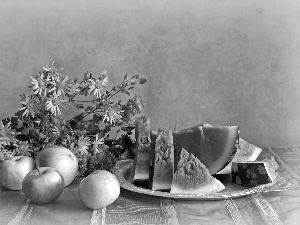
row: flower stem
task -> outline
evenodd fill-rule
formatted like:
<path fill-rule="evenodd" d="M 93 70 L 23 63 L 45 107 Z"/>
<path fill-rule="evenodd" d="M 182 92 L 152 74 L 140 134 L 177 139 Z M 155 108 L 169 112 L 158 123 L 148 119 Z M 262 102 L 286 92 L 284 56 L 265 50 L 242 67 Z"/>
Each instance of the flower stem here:
<path fill-rule="evenodd" d="M 39 174 L 40 175 L 41 175 L 40 168 L 41 167 L 37 166 L 37 170 Z"/>

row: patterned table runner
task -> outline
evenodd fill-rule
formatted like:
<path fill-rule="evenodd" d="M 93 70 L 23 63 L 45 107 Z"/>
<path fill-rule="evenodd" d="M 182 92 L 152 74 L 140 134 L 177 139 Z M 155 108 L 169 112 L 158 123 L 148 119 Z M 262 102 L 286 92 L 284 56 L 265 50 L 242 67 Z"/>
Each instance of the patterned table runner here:
<path fill-rule="evenodd" d="M 256 193 L 246 197 L 245 198 L 226 200 L 227 207 L 236 225 L 255 224 L 262 224 L 279 225 L 283 224 L 283 223 L 279 216 L 270 203 L 266 199 L 262 193 Z M 300 169 L 299 165 L 300 161 L 300 148 L 275 148 L 271 147 L 269 148 L 264 148 L 264 149 L 258 159 L 260 160 L 274 156 L 279 165 L 279 172 L 285 177 L 292 180 L 294 184 L 295 188 L 299 187 L 300 175 Z"/>
<path fill-rule="evenodd" d="M 194 224 L 230 224 L 235 225 L 262 224 L 300 224 L 300 190 L 299 186 L 300 180 L 300 148 L 265 148 L 259 157 L 259 159 L 269 158 L 271 155 L 275 156 L 277 161 L 280 165 L 279 170 L 283 176 L 293 180 L 295 185 L 293 189 L 282 192 L 259 193 L 240 198 L 220 201 L 177 201 L 159 198 L 135 193 L 122 189 L 120 197 L 111 205 L 99 210 L 90 210 L 84 207 L 79 199 L 77 189 L 80 179 L 76 179 L 71 185 L 67 187 L 60 198 L 54 203 L 45 205 L 41 205 L 33 203 L 26 199 L 22 192 L 16 191 L 10 191 L 0 188 L 0 224 L 19 225 L 44 225 L 74 224 L 99 225 L 109 224 L 128 225 L 156 225 L 160 224 L 167 225 L 173 224 L 176 225 L 181 224 L 185 225 Z"/>

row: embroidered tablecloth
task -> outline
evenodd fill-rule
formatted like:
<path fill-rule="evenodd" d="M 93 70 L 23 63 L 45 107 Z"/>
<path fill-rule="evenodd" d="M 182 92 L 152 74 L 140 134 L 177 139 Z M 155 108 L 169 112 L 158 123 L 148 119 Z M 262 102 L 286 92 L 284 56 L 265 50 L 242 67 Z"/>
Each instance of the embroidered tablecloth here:
<path fill-rule="evenodd" d="M 300 147 L 279 148 L 269 147 L 264 149 L 258 159 L 263 159 L 273 154 L 280 166 L 279 169 L 282 175 L 292 180 L 295 186 L 292 189 L 280 192 L 259 193 L 240 198 L 217 201 L 182 201 L 157 198 L 157 197 L 139 194 L 122 189 L 119 198 L 112 204 L 103 209 L 95 210 L 86 209 L 79 199 L 77 190 L 80 179 L 76 179 L 72 184 L 66 187 L 61 197 L 53 203 L 42 205 L 33 203 L 28 200 L 21 191 L 10 191 L 0 187 L 0 225 L 16 225 L 14 224 L 23 225 L 27 224 L 32 225 L 71 225 L 76 224 L 80 225 L 113 224 L 123 225 L 176 224 L 188 225 L 197 224 L 204 224 L 208 225 L 217 224 L 249 225 L 256 224 L 287 224 L 296 225 L 300 224 Z"/>

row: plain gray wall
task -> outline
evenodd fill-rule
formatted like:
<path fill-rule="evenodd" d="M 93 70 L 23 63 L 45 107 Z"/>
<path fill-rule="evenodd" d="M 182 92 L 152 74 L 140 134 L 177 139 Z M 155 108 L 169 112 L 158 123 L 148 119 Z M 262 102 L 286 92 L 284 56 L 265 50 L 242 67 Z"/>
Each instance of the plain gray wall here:
<path fill-rule="evenodd" d="M 163 127 L 172 129 L 177 121 L 184 128 L 204 121 L 217 125 L 240 125 L 241 137 L 261 147 L 268 145 L 277 146 L 300 145 L 300 78 L 299 74 L 300 58 L 300 2 L 292 0 L 221 0 L 153 0 L 149 1 L 135 0 L 43 0 L 28 0 L 24 1 L 12 0 L 0 0 L 0 112 L 1 118 L 9 116 L 20 108 L 18 94 L 29 90 L 30 76 L 35 75 L 44 65 L 56 60 L 61 62 L 64 67 L 64 75 L 80 78 L 87 69 L 96 75 L 106 69 L 110 75 L 110 82 L 121 81 L 125 73 L 132 75 L 139 74 L 148 78 L 148 83 L 135 90 L 142 95 L 146 103 L 145 114 L 149 115 L 153 123 L 153 129 Z"/>

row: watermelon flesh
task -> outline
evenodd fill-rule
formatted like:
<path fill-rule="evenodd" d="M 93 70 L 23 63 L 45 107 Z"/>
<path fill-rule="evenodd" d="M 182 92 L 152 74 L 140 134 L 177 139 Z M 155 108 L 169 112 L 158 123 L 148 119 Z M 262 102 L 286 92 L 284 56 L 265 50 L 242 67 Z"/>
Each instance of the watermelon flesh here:
<path fill-rule="evenodd" d="M 146 116 L 136 117 L 135 125 L 136 149 L 136 154 L 132 169 L 132 175 L 130 179 L 132 183 L 136 180 L 144 180 L 149 181 L 150 167 L 151 150 L 150 125 L 150 121 L 149 117 Z"/>
<path fill-rule="evenodd" d="M 196 194 L 209 194 L 219 192 L 226 188 L 221 182 L 212 176 L 210 174 L 208 170 L 192 153 L 190 155 L 183 147 L 181 154 L 180 160 L 177 166 L 177 170 L 172 181 L 170 193 Z"/>
<path fill-rule="evenodd" d="M 160 132 L 156 140 L 155 153 L 155 154 L 153 162 L 153 175 L 151 185 L 151 189 L 154 190 L 168 190 L 171 188 L 171 184 L 173 179 L 174 167 L 174 152 L 172 132 L 171 130 L 167 130 Z"/>
<path fill-rule="evenodd" d="M 178 131 L 173 131 L 174 157 L 174 165 L 177 165 L 180 159 L 180 154 L 182 149 L 185 148 L 188 152 L 193 154 L 196 157 L 206 166 L 212 176 L 215 174 L 226 166 L 231 161 L 235 154 L 237 150 L 239 137 L 239 126 L 218 126 L 204 125 L 194 126 L 194 127 Z"/>

